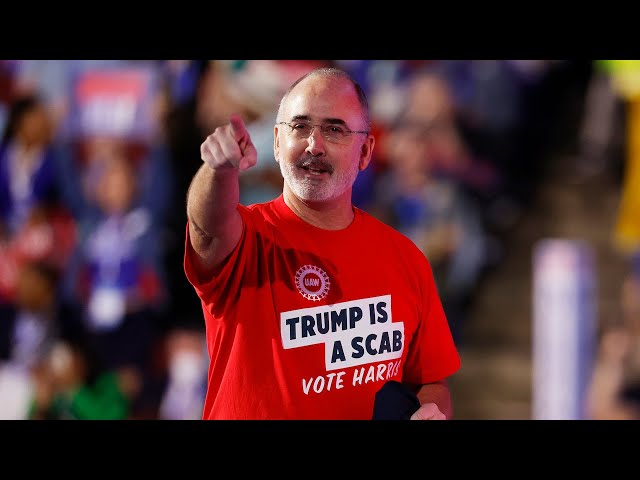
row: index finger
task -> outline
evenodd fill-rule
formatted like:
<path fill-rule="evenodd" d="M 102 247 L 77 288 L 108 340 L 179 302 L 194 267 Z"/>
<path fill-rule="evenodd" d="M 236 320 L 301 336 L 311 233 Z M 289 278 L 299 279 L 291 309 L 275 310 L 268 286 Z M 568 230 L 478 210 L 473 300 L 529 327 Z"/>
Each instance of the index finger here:
<path fill-rule="evenodd" d="M 235 139 L 239 142 L 248 136 L 248 133 L 245 125 L 241 117 L 237 114 L 230 114 L 230 120 L 231 130 L 233 135 Z"/>

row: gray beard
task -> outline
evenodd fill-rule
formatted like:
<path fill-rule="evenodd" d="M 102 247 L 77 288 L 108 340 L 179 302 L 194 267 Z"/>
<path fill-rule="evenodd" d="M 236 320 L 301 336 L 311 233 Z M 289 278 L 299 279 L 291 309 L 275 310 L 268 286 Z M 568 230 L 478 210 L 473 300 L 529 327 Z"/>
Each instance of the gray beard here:
<path fill-rule="evenodd" d="M 343 171 L 335 170 L 330 176 L 329 180 L 324 180 L 320 183 L 311 179 L 298 177 L 304 174 L 304 170 L 300 169 L 294 164 L 281 161 L 279 162 L 281 173 L 286 183 L 296 196 L 303 200 L 310 201 L 325 201 L 334 199 L 340 196 L 346 191 L 351 188 L 356 178 L 359 171 L 356 163 L 352 169 Z"/>

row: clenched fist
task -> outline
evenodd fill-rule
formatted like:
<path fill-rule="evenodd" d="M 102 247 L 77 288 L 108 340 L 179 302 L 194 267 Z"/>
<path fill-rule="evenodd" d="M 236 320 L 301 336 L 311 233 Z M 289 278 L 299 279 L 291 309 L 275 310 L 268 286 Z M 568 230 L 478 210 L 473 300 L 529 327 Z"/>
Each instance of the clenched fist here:
<path fill-rule="evenodd" d="M 218 170 L 222 168 L 235 168 L 241 171 L 247 170 L 257 163 L 257 152 L 252 142 L 245 125 L 240 116 L 234 114 L 230 116 L 230 123 L 216 128 L 214 132 L 207 137 L 205 141 L 201 144 L 201 157 L 204 162 L 214 170 Z"/>

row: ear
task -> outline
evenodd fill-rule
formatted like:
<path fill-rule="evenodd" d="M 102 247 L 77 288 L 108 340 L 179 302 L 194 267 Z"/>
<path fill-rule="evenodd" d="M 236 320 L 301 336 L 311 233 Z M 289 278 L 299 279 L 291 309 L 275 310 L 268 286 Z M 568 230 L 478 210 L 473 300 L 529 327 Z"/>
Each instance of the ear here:
<path fill-rule="evenodd" d="M 274 128 L 274 141 L 273 145 L 274 157 L 277 163 L 278 161 L 279 163 L 279 150 L 280 150 L 278 130 L 279 131 L 278 125 L 277 124 Z"/>
<path fill-rule="evenodd" d="M 373 151 L 375 144 L 375 140 L 374 136 L 369 134 L 361 147 L 360 154 L 359 162 L 358 166 L 360 171 L 362 171 L 366 169 L 371 160 Z"/>

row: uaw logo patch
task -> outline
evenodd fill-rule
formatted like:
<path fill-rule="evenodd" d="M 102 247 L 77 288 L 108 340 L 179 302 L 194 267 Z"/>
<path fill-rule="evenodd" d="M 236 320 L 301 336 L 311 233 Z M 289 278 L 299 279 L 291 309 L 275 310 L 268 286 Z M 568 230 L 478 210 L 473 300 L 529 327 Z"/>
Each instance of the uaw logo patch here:
<path fill-rule="evenodd" d="M 300 294 L 305 298 L 312 301 L 319 301 L 327 296 L 330 288 L 330 281 L 326 272 L 317 266 L 311 265 L 304 265 L 295 273 L 295 283 Z"/>

